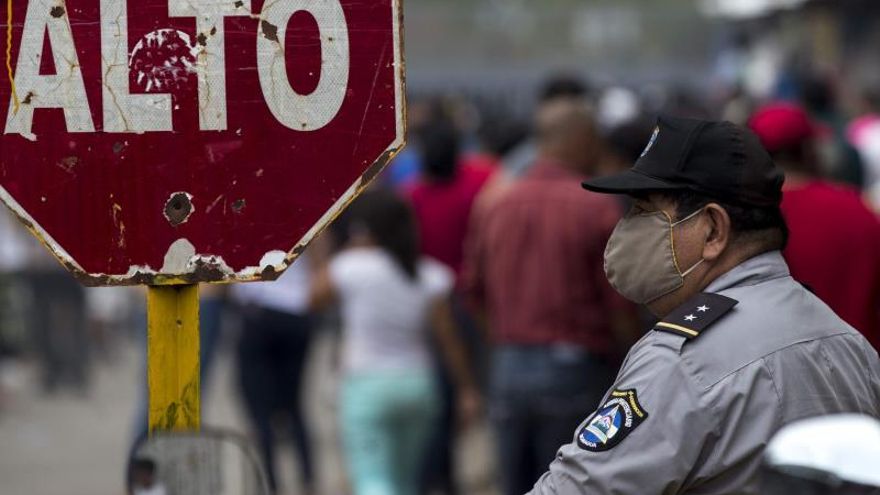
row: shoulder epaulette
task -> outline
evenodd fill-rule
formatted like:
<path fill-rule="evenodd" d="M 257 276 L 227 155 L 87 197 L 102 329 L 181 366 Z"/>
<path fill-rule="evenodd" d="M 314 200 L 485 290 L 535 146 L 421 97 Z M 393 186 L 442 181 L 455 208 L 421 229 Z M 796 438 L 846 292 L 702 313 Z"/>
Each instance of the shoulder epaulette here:
<path fill-rule="evenodd" d="M 728 297 L 711 293 L 700 293 L 672 312 L 655 325 L 655 330 L 671 333 L 682 336 L 689 340 L 693 339 L 736 306 L 738 301 Z"/>

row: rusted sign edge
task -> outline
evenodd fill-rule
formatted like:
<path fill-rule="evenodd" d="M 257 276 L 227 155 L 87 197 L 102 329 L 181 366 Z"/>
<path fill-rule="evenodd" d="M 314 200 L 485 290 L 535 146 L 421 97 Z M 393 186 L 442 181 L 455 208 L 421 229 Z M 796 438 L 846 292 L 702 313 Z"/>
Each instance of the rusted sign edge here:
<path fill-rule="evenodd" d="M 85 273 L 82 268 L 73 259 L 24 209 L 11 195 L 4 187 L 0 186 L 0 199 L 15 216 L 37 239 L 41 244 L 45 246 L 62 265 L 78 277 L 80 273 Z"/>
<path fill-rule="evenodd" d="M 363 192 L 406 145 L 407 136 L 406 81 L 404 46 L 404 17 L 403 0 L 392 0 L 393 7 L 396 11 L 393 21 L 394 40 L 395 90 L 396 122 L 396 139 L 386 150 L 337 201 L 288 254 L 286 258 L 282 269 L 275 271 L 274 276 L 266 276 L 259 280 L 273 280 L 278 278 L 306 249 L 311 241 L 320 236 L 351 203 Z"/>
<path fill-rule="evenodd" d="M 393 18 L 394 46 L 396 125 L 396 138 L 383 153 L 349 188 L 284 257 L 279 263 L 247 267 L 234 273 L 219 256 L 199 254 L 188 261 L 187 266 L 190 270 L 184 273 L 161 273 L 150 267 L 131 266 L 127 275 L 91 274 L 85 271 L 21 206 L 6 189 L 0 186 L 0 199 L 18 219 L 57 260 L 85 286 L 174 285 L 200 283 L 225 283 L 276 280 L 303 253 L 311 242 L 317 237 L 365 190 L 406 144 L 406 82 L 404 48 L 403 0 L 392 0 L 392 6 L 396 14 Z"/>

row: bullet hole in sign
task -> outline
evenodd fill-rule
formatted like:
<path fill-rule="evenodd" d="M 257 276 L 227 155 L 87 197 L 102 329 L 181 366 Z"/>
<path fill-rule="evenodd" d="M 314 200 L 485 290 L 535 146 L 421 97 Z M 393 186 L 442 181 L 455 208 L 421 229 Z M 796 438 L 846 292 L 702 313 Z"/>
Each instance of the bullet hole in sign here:
<path fill-rule="evenodd" d="M 193 211 L 193 206 L 189 194 L 182 192 L 178 192 L 173 194 L 167 201 L 164 209 L 164 213 L 166 218 L 172 226 L 177 226 L 187 221 Z"/>

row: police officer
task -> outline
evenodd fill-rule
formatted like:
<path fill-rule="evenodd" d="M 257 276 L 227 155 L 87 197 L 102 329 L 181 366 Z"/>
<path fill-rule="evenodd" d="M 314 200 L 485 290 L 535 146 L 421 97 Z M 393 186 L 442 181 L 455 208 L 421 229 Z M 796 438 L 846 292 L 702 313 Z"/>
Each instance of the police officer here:
<path fill-rule="evenodd" d="M 758 494 L 762 453 L 771 436 L 785 424 L 808 417 L 849 411 L 880 418 L 880 358 L 863 337 L 790 276 L 780 251 L 786 245 L 787 229 L 779 209 L 783 176 L 753 134 L 730 123 L 661 117 L 648 145 L 633 168 L 620 174 L 588 181 L 584 187 L 594 192 L 631 195 L 635 204 L 619 223 L 607 244 L 605 273 L 613 286 L 628 299 L 645 304 L 661 321 L 630 350 L 615 382 L 598 407 L 576 431 L 572 443 L 562 447 L 547 472 L 535 485 L 532 494 Z"/>

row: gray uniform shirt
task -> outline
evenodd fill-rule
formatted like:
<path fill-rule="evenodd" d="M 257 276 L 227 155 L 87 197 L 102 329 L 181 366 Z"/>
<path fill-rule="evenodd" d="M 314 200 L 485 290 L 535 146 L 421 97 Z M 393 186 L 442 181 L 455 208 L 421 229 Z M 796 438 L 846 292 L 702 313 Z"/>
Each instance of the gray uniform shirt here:
<path fill-rule="evenodd" d="M 562 494 L 756 494 L 763 450 L 774 433 L 787 423 L 812 416 L 853 411 L 880 418 L 880 360 L 877 353 L 860 334 L 834 314 L 826 305 L 790 277 L 787 265 L 778 251 L 751 258 L 711 283 L 705 291 L 735 299 L 739 303 L 695 338 L 662 331 L 651 331 L 631 349 L 612 388 L 598 409 L 578 428 L 572 443 L 562 447 L 545 475 L 537 483 L 531 493 L 537 495 Z M 696 308 L 686 319 L 701 316 Z"/>

